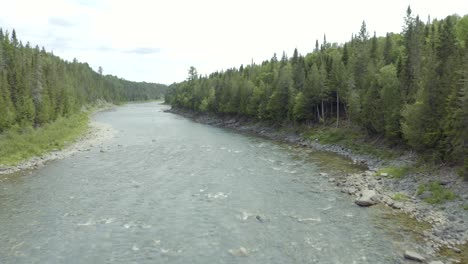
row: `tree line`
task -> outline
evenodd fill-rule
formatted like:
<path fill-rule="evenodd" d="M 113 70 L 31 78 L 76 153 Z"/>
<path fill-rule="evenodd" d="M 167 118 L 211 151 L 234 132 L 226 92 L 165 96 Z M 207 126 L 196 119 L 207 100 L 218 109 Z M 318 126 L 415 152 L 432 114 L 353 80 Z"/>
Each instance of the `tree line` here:
<path fill-rule="evenodd" d="M 466 93 L 468 85 L 468 16 L 451 15 L 442 20 L 435 19 L 424 22 L 408 8 L 402 33 L 387 33 L 385 37 L 377 37 L 375 31 L 371 38 L 364 21 L 358 34 L 353 34 L 351 40 L 341 45 L 327 42 L 325 35 L 322 44 L 317 41 L 312 52 L 304 56 L 295 49 L 291 58 L 283 52 L 280 59 L 276 55 L 264 62 L 216 72 L 206 76 L 199 75 L 194 67 L 190 68 L 188 80 L 169 86 L 165 99 L 171 105 L 196 111 L 247 116 L 276 123 L 316 124 L 321 123 L 331 124 L 337 127 L 350 125 L 362 128 L 370 135 L 381 135 L 394 144 L 405 144 L 437 161 L 461 164 L 465 156 L 466 120 L 467 114 Z"/>
<path fill-rule="evenodd" d="M 116 103 L 131 101 L 157 99 L 162 97 L 167 87 L 161 84 L 138 82 L 132 82 L 109 75 L 103 76 L 101 67 L 99 73 L 95 72 L 87 63 L 80 63 L 75 59 L 71 62 L 66 61 L 38 46 L 32 47 L 29 42 L 25 45 L 19 40 L 14 29 L 11 33 L 0 28 L 0 133 L 16 126 L 22 127 L 27 126 L 38 126 L 53 121 L 62 116 L 66 116 L 80 111 L 83 106 L 100 101 Z"/>

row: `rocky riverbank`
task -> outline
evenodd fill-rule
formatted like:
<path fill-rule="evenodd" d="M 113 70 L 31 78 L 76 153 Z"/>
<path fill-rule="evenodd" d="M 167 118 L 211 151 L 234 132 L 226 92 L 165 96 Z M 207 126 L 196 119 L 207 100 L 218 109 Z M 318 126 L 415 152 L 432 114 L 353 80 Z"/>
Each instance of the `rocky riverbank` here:
<path fill-rule="evenodd" d="M 43 166 L 48 162 L 54 160 L 62 159 L 71 156 L 80 151 L 89 151 L 91 147 L 96 146 L 105 141 L 113 137 L 116 133 L 115 129 L 113 129 L 110 125 L 93 121 L 89 123 L 89 128 L 86 134 L 77 139 L 75 143 L 73 143 L 61 150 L 56 149 L 51 152 L 39 157 L 34 157 L 23 162 L 15 166 L 6 166 L 4 167 L 0 166 L 0 175 L 5 175 L 27 170 L 35 169 L 39 168 Z"/>
<path fill-rule="evenodd" d="M 172 109 L 166 111 L 189 118 L 197 122 L 254 134 L 267 138 L 281 141 L 321 150 L 334 152 L 352 159 L 354 163 L 366 165 L 369 169 L 362 173 L 342 175 L 330 175 L 322 173 L 330 181 L 340 187 L 341 191 L 355 197 L 356 201 L 360 199 L 360 205 L 371 205 L 380 203 L 395 210 L 403 212 L 419 221 L 428 223 L 433 227 L 423 233 L 424 243 L 418 251 L 428 259 L 437 259 L 437 254 L 440 248 L 444 247 L 452 250 L 457 253 L 461 253 L 460 247 L 465 248 L 468 241 L 468 183 L 456 175 L 453 169 L 443 168 L 431 173 L 412 173 L 400 179 L 396 179 L 385 173 L 377 173 L 378 169 L 384 165 L 411 165 L 416 158 L 414 153 L 409 152 L 391 161 L 384 161 L 368 155 L 359 155 L 341 146 L 335 145 L 324 145 L 314 140 L 304 138 L 302 135 L 282 129 L 280 127 L 258 122 L 247 118 L 231 116 L 218 116 L 211 114 L 202 114 L 182 109 Z M 448 201 L 439 205 L 432 205 L 423 200 L 430 194 L 426 192 L 418 193 L 419 186 L 430 182 L 440 182 L 443 187 L 452 190 L 456 197 L 453 201 Z M 447 263 L 460 263 L 464 260 L 453 258 L 455 259 L 442 259 Z M 371 200 L 364 202 L 363 194 Z"/>

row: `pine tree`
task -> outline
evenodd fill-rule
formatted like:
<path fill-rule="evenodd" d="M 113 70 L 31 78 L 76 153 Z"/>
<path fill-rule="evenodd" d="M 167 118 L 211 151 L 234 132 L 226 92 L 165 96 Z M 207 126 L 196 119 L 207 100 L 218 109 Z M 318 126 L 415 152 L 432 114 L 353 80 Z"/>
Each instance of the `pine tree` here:
<path fill-rule="evenodd" d="M 15 120 L 15 114 L 13 105 L 10 98 L 9 87 L 8 81 L 7 80 L 7 76 L 5 71 L 1 72 L 0 73 L 0 132 L 1 132 L 8 129 L 9 128 L 14 124 Z"/>
<path fill-rule="evenodd" d="M 392 38 L 390 33 L 387 33 L 386 36 L 385 40 L 385 44 L 383 53 L 384 59 L 384 64 L 387 65 L 394 63 L 393 50 L 393 45 Z"/>
<path fill-rule="evenodd" d="M 292 70 L 290 65 L 286 65 L 281 68 L 279 74 L 277 83 L 277 87 L 273 93 L 268 103 L 267 110 L 271 119 L 277 121 L 281 121 L 285 119 L 288 115 L 288 111 L 290 107 L 289 102 L 290 99 L 289 94 L 289 90 L 293 83 L 292 78 Z"/>
<path fill-rule="evenodd" d="M 387 65 L 380 69 L 378 77 L 378 83 L 381 88 L 380 94 L 384 125 L 384 132 L 386 137 L 395 141 L 399 139 L 401 135 L 401 126 L 400 128 L 401 117 L 400 110 L 402 106 L 400 87 L 399 81 L 397 76 L 397 72 L 395 66 L 391 65 Z"/>
<path fill-rule="evenodd" d="M 347 66 L 349 61 L 349 55 L 348 46 L 346 42 L 343 47 L 343 51 L 342 60 L 345 66 Z"/>
<path fill-rule="evenodd" d="M 20 125 L 24 126 L 28 126 L 34 123 L 35 116 L 35 112 L 34 105 L 29 86 L 28 87 L 27 80 L 28 76 L 24 67 L 21 71 L 16 74 L 17 80 L 16 79 L 18 94 L 18 99 L 16 109 L 18 113 L 17 117 L 17 121 Z"/>
<path fill-rule="evenodd" d="M 371 41 L 370 56 L 371 60 L 376 64 L 378 59 L 378 43 L 376 33 L 374 30 L 374 34 Z"/>
<path fill-rule="evenodd" d="M 421 57 L 424 41 L 424 26 L 417 16 L 415 19 L 411 14 L 411 8 L 408 7 L 405 19 L 405 27 L 403 32 L 404 36 L 405 58 L 404 62 L 402 64 L 402 71 L 400 75 L 401 77 L 402 91 L 404 96 L 405 102 L 410 103 L 414 102 L 415 96 L 419 89 L 419 84 L 421 80 L 421 69 L 422 55 Z"/>

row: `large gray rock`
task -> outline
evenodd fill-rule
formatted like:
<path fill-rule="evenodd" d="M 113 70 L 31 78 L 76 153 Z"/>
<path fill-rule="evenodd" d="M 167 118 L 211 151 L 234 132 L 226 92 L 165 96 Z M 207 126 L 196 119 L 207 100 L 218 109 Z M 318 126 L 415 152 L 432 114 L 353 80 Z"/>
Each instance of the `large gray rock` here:
<path fill-rule="evenodd" d="M 369 206 L 373 205 L 377 203 L 377 195 L 375 191 L 373 190 L 363 190 L 360 196 L 355 202 L 357 205 L 366 207 Z"/>
<path fill-rule="evenodd" d="M 404 253 L 404 257 L 407 259 L 416 261 L 420 262 L 424 262 L 425 260 L 425 258 L 419 254 L 413 251 L 407 250 Z"/>
<path fill-rule="evenodd" d="M 399 209 L 403 208 L 403 203 L 399 202 L 395 202 L 390 206 L 395 209 Z"/>

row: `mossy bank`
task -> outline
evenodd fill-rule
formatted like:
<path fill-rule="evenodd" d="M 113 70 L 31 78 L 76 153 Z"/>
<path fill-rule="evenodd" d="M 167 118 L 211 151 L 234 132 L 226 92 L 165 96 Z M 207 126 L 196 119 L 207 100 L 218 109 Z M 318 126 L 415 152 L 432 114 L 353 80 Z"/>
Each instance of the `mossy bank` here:
<path fill-rule="evenodd" d="M 49 123 L 37 128 L 27 127 L 16 127 L 5 132 L 0 135 L 0 174 L 9 174 L 20 171 L 39 167 L 51 160 L 63 158 L 77 151 L 85 150 L 87 145 L 95 144 L 107 138 L 112 137 L 115 132 L 111 127 L 105 124 L 97 123 L 91 121 L 91 117 L 96 113 L 115 106 L 110 104 L 100 104 L 95 106 L 84 109 L 79 113 L 66 117 L 62 117 L 53 122 Z"/>

